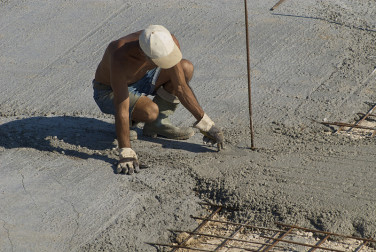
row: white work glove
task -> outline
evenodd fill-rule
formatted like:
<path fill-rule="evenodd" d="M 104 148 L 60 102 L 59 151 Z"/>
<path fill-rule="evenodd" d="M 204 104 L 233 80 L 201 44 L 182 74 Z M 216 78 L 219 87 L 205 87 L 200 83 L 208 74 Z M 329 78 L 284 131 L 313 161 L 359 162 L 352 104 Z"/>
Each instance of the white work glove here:
<path fill-rule="evenodd" d="M 119 152 L 119 161 L 116 169 L 116 173 L 122 173 L 132 175 L 135 171 L 137 174 L 140 170 L 140 167 L 137 155 L 136 154 L 131 148 L 121 148 Z"/>
<path fill-rule="evenodd" d="M 217 144 L 217 147 L 218 151 L 219 151 L 224 148 L 223 146 L 224 138 L 223 133 L 214 123 L 205 113 L 203 117 L 199 122 L 194 123 L 194 127 L 199 129 L 202 134 L 204 135 L 203 139 L 204 143 L 212 146 L 216 144 Z"/>

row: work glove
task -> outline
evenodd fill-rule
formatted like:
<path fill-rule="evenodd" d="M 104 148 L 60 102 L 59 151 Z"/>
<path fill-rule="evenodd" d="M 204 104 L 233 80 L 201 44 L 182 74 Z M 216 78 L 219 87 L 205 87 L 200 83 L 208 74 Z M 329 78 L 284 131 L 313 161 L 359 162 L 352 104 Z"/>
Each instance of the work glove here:
<path fill-rule="evenodd" d="M 203 139 L 204 143 L 209 145 L 212 146 L 216 144 L 217 144 L 217 147 L 218 151 L 219 151 L 224 148 L 223 146 L 224 138 L 223 133 L 220 128 L 218 128 L 210 118 L 205 114 L 204 113 L 204 117 L 198 122 L 194 124 L 194 127 L 199 129 L 202 134 L 204 135 Z"/>
<path fill-rule="evenodd" d="M 116 171 L 117 174 L 122 173 L 132 175 L 135 171 L 137 174 L 140 170 L 140 167 L 137 155 L 136 154 L 131 148 L 121 148 L 119 154 L 119 161 L 117 166 Z"/>

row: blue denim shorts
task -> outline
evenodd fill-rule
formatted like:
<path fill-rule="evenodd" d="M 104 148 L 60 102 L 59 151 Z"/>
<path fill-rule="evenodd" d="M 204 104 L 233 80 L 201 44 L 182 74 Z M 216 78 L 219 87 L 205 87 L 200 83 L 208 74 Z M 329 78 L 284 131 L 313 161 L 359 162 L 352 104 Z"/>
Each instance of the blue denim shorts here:
<path fill-rule="evenodd" d="M 130 119 L 136 103 L 142 95 L 155 95 L 155 84 L 160 73 L 161 68 L 154 68 L 154 69 L 147 71 L 145 75 L 141 79 L 134 83 L 128 86 L 129 96 L 129 113 Z M 113 105 L 114 95 L 111 86 L 106 85 L 93 80 L 93 85 L 94 93 L 93 97 L 98 106 L 103 113 L 115 115 L 116 114 L 114 103 Z"/>

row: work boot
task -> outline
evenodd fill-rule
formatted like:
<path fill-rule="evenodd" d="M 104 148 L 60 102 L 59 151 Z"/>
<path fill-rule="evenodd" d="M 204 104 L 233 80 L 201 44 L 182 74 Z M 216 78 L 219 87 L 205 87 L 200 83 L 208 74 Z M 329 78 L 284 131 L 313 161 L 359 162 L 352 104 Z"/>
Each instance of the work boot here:
<path fill-rule="evenodd" d="M 130 120 L 130 141 L 136 140 L 138 139 L 138 135 L 136 129 L 139 124 L 139 122 L 136 122 L 132 120 Z"/>
<path fill-rule="evenodd" d="M 135 131 L 136 130 L 130 129 L 130 141 L 132 141 L 137 140 L 138 136 L 137 137 L 137 132 Z"/>
<path fill-rule="evenodd" d="M 194 135 L 194 130 L 190 127 L 177 127 L 173 125 L 170 121 L 168 117 L 173 114 L 176 110 L 180 102 L 177 97 L 165 91 L 161 86 L 158 90 L 156 95 L 152 101 L 157 104 L 159 108 L 159 114 L 156 120 L 150 123 L 145 123 L 143 130 L 143 135 L 153 137 L 161 136 L 166 138 L 180 140 L 190 139 L 189 138 Z"/>

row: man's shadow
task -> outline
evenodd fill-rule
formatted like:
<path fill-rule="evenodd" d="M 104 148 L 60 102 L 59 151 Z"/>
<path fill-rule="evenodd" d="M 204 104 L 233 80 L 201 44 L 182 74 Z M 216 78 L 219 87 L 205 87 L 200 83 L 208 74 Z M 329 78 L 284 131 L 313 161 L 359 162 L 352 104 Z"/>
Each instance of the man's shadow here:
<path fill-rule="evenodd" d="M 84 159 L 93 158 L 105 161 L 113 164 L 116 160 L 105 155 L 102 152 L 108 149 L 110 150 L 114 147 L 113 142 L 116 137 L 113 124 L 96 119 L 90 118 L 63 116 L 55 117 L 34 117 L 16 120 L 0 125 L 0 146 L 8 149 L 25 147 L 26 148 L 33 148 L 41 151 L 58 152 L 73 157 Z"/>
<path fill-rule="evenodd" d="M 42 151 L 57 152 L 73 157 L 84 159 L 93 158 L 105 161 L 112 164 L 116 163 L 117 159 L 112 155 L 105 155 L 115 147 L 117 147 L 114 142 L 116 137 L 114 124 L 93 118 L 76 117 L 66 116 L 57 116 L 55 117 L 34 117 L 16 120 L 0 125 L 0 146 L 8 149 L 21 147 L 32 148 Z M 167 139 L 154 139 L 140 136 L 142 133 L 138 132 L 141 141 L 147 141 L 156 142 L 162 144 L 162 148 L 179 149 L 183 149 L 192 152 L 210 152 L 211 150 L 201 145 L 182 141 L 171 141 Z"/>

